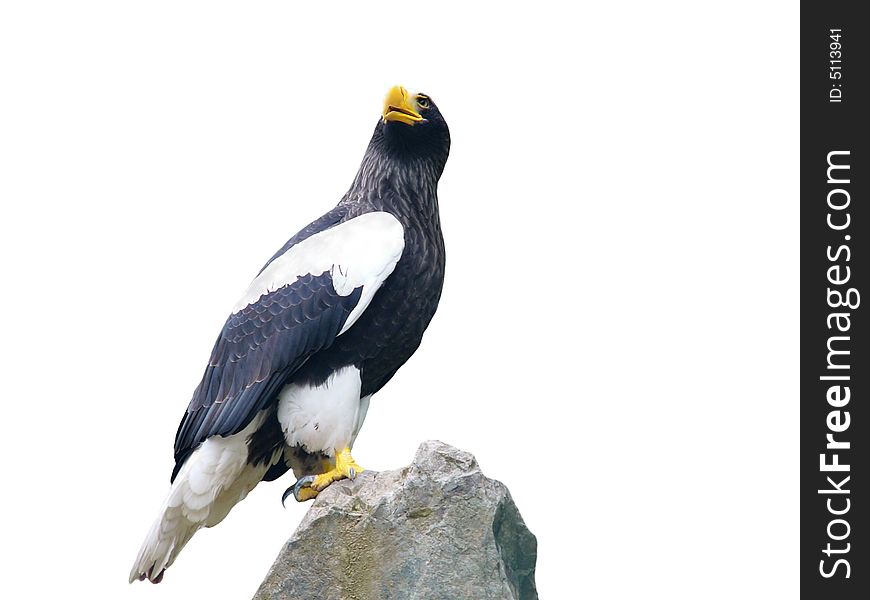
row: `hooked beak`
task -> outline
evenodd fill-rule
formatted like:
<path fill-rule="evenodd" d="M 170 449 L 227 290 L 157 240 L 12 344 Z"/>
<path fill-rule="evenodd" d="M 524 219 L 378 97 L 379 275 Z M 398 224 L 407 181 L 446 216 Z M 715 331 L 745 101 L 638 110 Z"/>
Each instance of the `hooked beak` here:
<path fill-rule="evenodd" d="M 382 117 L 384 122 L 396 121 L 411 125 L 426 121 L 419 113 L 415 97 L 412 97 L 404 87 L 398 86 L 394 86 L 388 93 L 385 99 Z"/>

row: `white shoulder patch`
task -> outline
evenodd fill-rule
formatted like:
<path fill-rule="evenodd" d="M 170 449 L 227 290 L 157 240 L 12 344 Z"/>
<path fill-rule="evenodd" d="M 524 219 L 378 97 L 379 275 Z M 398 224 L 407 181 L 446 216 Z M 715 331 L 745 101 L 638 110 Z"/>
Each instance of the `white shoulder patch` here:
<path fill-rule="evenodd" d="M 329 271 L 332 275 L 335 292 L 345 297 L 358 287 L 363 286 L 360 302 L 350 314 L 341 333 L 345 332 L 363 312 L 377 290 L 393 271 L 401 256 L 404 246 L 404 230 L 397 218 L 386 212 L 373 212 L 361 215 L 303 240 L 272 261 L 252 283 L 233 309 L 233 313 L 238 312 L 264 295 L 293 283 L 302 276 L 309 274 L 317 276 Z"/>

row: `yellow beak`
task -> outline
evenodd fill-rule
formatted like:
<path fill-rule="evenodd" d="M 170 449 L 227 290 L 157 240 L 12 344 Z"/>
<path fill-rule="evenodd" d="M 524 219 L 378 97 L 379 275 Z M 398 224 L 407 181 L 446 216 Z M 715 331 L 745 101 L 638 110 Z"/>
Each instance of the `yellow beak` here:
<path fill-rule="evenodd" d="M 395 86 L 389 90 L 385 99 L 383 113 L 383 118 L 384 122 L 393 121 L 398 121 L 410 125 L 425 121 L 425 119 L 419 114 L 416 99 L 410 96 L 408 92 L 404 87 L 399 86 Z"/>

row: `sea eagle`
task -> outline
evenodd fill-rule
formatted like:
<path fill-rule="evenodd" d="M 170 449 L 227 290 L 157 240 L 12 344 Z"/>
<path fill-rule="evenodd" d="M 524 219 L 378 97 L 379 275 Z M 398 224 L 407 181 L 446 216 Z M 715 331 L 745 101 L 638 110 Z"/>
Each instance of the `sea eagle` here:
<path fill-rule="evenodd" d="M 387 94 L 384 107 L 353 183 L 336 207 L 298 232 L 267 262 L 234 307 L 218 337 L 201 380 L 180 423 L 175 440 L 175 466 L 168 495 L 137 556 L 129 578 L 158 583 L 197 529 L 216 525 L 261 481 L 272 481 L 292 468 L 297 480 L 283 495 L 301 501 L 313 498 L 333 481 L 354 477 L 363 470 L 350 454 L 372 398 L 414 353 L 438 306 L 444 278 L 445 252 L 438 209 L 437 185 L 448 157 L 450 140 L 447 124 L 430 97 L 395 86 Z"/>

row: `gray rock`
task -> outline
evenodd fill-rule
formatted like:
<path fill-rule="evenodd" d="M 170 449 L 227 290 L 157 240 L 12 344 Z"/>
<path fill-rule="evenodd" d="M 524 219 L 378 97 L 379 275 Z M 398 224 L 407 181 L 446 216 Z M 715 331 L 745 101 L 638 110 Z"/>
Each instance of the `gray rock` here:
<path fill-rule="evenodd" d="M 276 560 L 254 598 L 260 600 L 300 598 L 330 600 L 441 599 L 505 599 L 532 600 L 537 598 L 534 576 L 537 544 L 535 536 L 527 529 L 505 485 L 483 476 L 473 455 L 434 440 L 421 444 L 411 465 L 397 471 L 363 473 L 354 480 L 335 483 L 320 494 Z"/>

